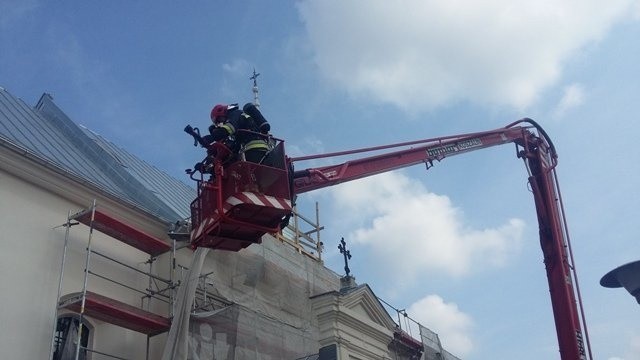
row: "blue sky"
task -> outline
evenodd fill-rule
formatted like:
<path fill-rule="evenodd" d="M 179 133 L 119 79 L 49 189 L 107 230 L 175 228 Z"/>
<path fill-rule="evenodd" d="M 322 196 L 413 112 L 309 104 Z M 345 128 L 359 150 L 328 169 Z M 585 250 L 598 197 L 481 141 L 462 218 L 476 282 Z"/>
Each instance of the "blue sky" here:
<path fill-rule="evenodd" d="M 254 66 L 259 73 L 261 107 L 276 136 L 284 139 L 292 157 L 498 128 L 523 117 L 535 118 L 549 133 L 559 152 L 558 172 L 595 359 L 637 359 L 640 355 L 640 330 L 637 325 L 638 305 L 625 290 L 601 288 L 598 280 L 612 268 L 640 258 L 638 216 L 640 212 L 638 150 L 640 84 L 640 4 L 637 0 L 589 1 L 506 1 L 461 2 L 449 1 L 196 1 L 180 3 L 165 1 L 70 1 L 4 0 L 0 2 L 0 86 L 32 105 L 44 91 L 52 94 L 56 103 L 73 119 L 169 173 L 186 181 L 183 171 L 203 156 L 181 129 L 188 123 L 205 128 L 211 107 L 220 102 L 246 102 L 252 100 L 250 76 Z M 526 171 L 509 145 L 448 159 L 425 172 L 424 167 L 410 168 L 306 194 L 299 200 L 302 211 L 312 214 L 314 201 L 320 202 L 326 265 L 341 273 L 343 264 L 336 244 L 344 236 L 353 255 L 351 269 L 359 283 L 368 283 L 377 294 L 439 333 L 446 349 L 465 359 L 557 359 L 557 345 L 532 198 L 526 184 Z"/>

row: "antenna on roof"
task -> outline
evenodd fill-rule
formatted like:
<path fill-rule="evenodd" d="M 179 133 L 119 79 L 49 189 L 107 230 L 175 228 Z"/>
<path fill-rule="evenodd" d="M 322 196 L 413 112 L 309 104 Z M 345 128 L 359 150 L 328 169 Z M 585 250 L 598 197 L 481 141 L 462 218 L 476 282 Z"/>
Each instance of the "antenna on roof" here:
<path fill-rule="evenodd" d="M 253 80 L 253 86 L 252 90 L 254 95 L 254 104 L 258 109 L 260 106 L 258 93 L 259 91 L 257 84 L 257 78 L 260 74 L 261 73 L 256 73 L 255 67 L 253 70 L 253 75 L 248 79 Z"/>

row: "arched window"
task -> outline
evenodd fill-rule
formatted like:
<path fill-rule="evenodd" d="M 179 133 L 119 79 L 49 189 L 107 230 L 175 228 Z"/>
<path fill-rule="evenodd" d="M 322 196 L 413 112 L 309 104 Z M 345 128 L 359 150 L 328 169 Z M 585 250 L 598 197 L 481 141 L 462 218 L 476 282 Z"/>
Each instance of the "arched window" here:
<path fill-rule="evenodd" d="M 66 315 L 58 318 L 57 323 L 55 337 L 53 360 L 75 360 L 76 347 L 80 322 L 78 316 Z M 83 320 L 82 327 L 81 340 L 80 342 L 81 346 L 78 360 L 87 360 L 88 358 L 86 349 L 89 344 L 90 334 L 91 330 Z"/>

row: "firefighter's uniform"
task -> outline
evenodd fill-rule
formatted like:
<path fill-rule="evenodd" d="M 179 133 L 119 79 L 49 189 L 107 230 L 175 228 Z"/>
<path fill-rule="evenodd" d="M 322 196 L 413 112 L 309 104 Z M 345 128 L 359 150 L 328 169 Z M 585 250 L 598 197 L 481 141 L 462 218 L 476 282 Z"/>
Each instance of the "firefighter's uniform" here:
<path fill-rule="evenodd" d="M 211 135 L 209 138 L 213 141 L 219 141 L 225 139 L 230 139 L 233 145 L 231 148 L 239 153 L 241 159 L 252 162 L 261 163 L 270 149 L 270 145 L 266 135 L 270 129 L 270 125 L 255 106 L 248 102 L 241 111 L 236 104 L 230 105 L 216 105 L 211 112 L 211 117 L 214 124 L 209 130 Z"/>

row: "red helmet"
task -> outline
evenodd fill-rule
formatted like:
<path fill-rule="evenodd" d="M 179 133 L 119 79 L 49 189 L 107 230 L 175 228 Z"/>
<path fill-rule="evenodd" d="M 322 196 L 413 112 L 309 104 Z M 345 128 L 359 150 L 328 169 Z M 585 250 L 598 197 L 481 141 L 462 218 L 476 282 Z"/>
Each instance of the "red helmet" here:
<path fill-rule="evenodd" d="M 224 104 L 219 104 L 214 106 L 211 112 L 210 116 L 212 121 L 217 122 L 221 121 L 220 119 L 227 116 L 228 105 Z"/>

